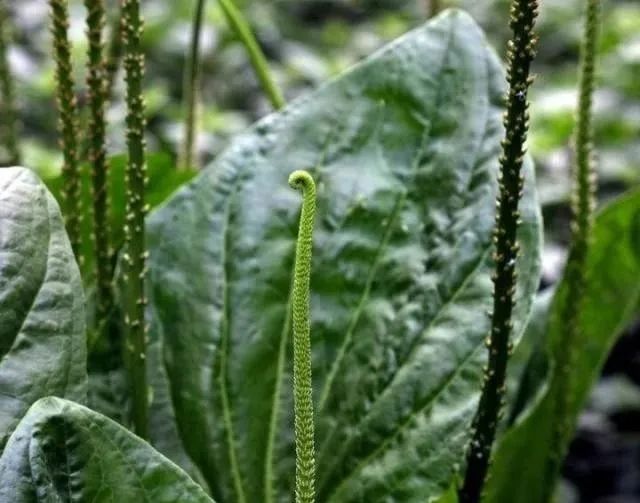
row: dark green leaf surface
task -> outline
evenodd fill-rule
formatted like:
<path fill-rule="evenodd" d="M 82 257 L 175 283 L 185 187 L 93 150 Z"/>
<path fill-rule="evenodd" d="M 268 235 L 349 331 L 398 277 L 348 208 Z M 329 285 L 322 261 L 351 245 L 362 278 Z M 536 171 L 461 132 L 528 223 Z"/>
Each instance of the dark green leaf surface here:
<path fill-rule="evenodd" d="M 86 348 L 84 299 L 80 275 L 64 227 L 58 206 L 44 185 L 32 171 L 24 168 L 5 168 L 0 170 L 0 451 L 15 427 L 33 403 L 43 397 L 51 395 L 84 401 L 86 392 Z"/>
<path fill-rule="evenodd" d="M 183 471 L 143 441 L 113 421 L 73 402 L 55 398 L 44 398 L 33 405 L 10 439 L 0 460 L 0 501 L 13 503 L 50 502 L 106 502 L 192 503 L 213 501 Z"/>
<path fill-rule="evenodd" d="M 593 242 L 587 261 L 587 286 L 576 354 L 573 367 L 573 408 L 570 423 L 574 423 L 614 341 L 621 330 L 640 313 L 640 192 L 636 191 L 623 197 L 606 207 L 597 217 L 594 229 Z M 546 480 L 545 467 L 548 458 L 564 449 L 552 444 L 553 425 L 550 420 L 557 383 L 553 375 L 544 395 L 514 428 L 506 434 L 499 447 L 493 466 L 486 501 L 500 503 L 507 501 L 515 503 L 544 503 L 545 487 L 555 484 L 555 480 Z M 547 335 L 547 344 L 551 355 L 562 349 L 563 333 L 563 322 L 559 317 L 562 302 L 566 302 L 566 284 L 562 282 L 552 304 Z"/>
<path fill-rule="evenodd" d="M 481 383 L 491 300 L 491 235 L 494 219 L 504 78 L 498 61 L 475 23 L 463 13 L 451 11 L 402 38 L 315 93 L 258 123 L 252 130 L 236 139 L 223 155 L 149 220 L 150 275 L 149 296 L 152 339 L 160 337 L 179 429 L 188 453 L 201 469 L 219 502 L 284 502 L 292 500 L 294 468 L 290 299 L 291 276 L 299 213 L 299 197 L 286 183 L 292 170 L 309 169 L 317 182 L 318 202 L 311 287 L 313 367 L 315 389 L 318 502 L 423 502 L 446 491 L 463 454 Z M 526 164 L 515 334 L 521 333 L 538 282 L 540 229 L 531 163 Z"/>

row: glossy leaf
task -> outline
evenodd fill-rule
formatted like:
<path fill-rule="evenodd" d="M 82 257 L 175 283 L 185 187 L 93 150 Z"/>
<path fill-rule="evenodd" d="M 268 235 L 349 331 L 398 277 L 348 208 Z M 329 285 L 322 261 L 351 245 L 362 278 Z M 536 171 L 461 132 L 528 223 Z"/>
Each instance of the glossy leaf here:
<path fill-rule="evenodd" d="M 592 246 L 587 261 L 587 286 L 575 360 L 572 368 L 573 382 L 572 417 L 568 418 L 571 424 L 575 423 L 610 349 L 621 330 L 640 314 L 640 214 L 640 192 L 636 191 L 619 199 L 600 212 L 595 223 Z M 549 457 L 564 449 L 552 444 L 552 406 L 557 387 L 556 377 L 552 375 L 544 394 L 505 437 L 501 442 L 493 465 L 486 502 L 544 503 L 544 488 L 554 485 L 556 481 L 547 479 L 545 468 Z M 552 303 L 546 337 L 548 350 L 551 355 L 563 350 L 563 322 L 559 317 L 562 302 L 571 301 L 565 297 L 566 284 L 562 281 Z"/>
<path fill-rule="evenodd" d="M 10 439 L 0 461 L 0 501 L 10 501 L 14 503 L 30 503 L 34 501 L 125 502 L 181 503 L 212 502 L 202 489 L 179 468 L 143 441 L 116 423 L 82 406 L 62 399 L 44 398 L 33 405 Z"/>
<path fill-rule="evenodd" d="M 40 398 L 51 395 L 83 401 L 86 393 L 86 348 L 84 299 L 80 275 L 64 227 L 58 205 L 45 186 L 32 171 L 24 168 L 2 168 L 0 172 L 0 451 L 15 427 L 32 404 Z"/>
<path fill-rule="evenodd" d="M 292 501 L 294 470 L 290 300 L 292 267 L 299 214 L 299 197 L 286 185 L 289 172 L 308 168 L 317 181 L 318 199 L 311 287 L 313 370 L 315 391 L 318 501 L 421 501 L 446 491 L 463 454 L 481 383 L 491 302 L 491 256 L 505 75 L 480 30 L 466 14 L 452 10 L 402 38 L 311 95 L 264 119 L 238 139 L 203 173 L 149 218 L 149 297 L 152 339 L 161 338 L 173 405 L 186 450 L 202 471 L 218 501 Z M 515 334 L 521 333 L 538 283 L 540 226 L 531 162 L 526 163 L 526 189 L 523 201 Z"/>

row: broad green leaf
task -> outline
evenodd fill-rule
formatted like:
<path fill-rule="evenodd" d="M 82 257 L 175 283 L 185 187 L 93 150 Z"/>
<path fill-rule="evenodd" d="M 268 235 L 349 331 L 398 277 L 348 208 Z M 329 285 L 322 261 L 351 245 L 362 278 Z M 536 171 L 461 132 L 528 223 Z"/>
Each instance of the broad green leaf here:
<path fill-rule="evenodd" d="M 178 467 L 156 451 L 147 443 L 113 421 L 87 408 L 66 400 L 54 398 L 44 398 L 34 404 L 11 437 L 0 459 L 0 500 L 15 503 L 30 503 L 36 501 L 59 502 L 128 502 L 179 503 L 213 502 L 205 492 Z"/>
<path fill-rule="evenodd" d="M 148 291 L 152 341 L 160 337 L 173 406 L 187 452 L 202 471 L 218 501 L 291 502 L 294 472 L 290 319 L 290 284 L 300 205 L 299 195 L 288 187 L 287 176 L 295 169 L 310 169 L 318 185 L 318 202 L 311 291 L 313 363 L 317 426 L 318 502 L 386 501 L 423 502 L 446 491 L 462 458 L 481 383 L 491 303 L 492 239 L 502 125 L 503 71 L 480 30 L 466 14 L 451 10 L 420 29 L 406 35 L 313 94 L 264 119 L 234 142 L 214 163 L 149 219 L 150 274 Z M 531 163 L 526 164 L 517 295 L 516 334 L 523 329 L 539 279 L 540 224 Z"/>
<path fill-rule="evenodd" d="M 599 213 L 594 229 L 593 242 L 588 259 L 587 287 L 575 360 L 572 367 L 573 381 L 572 389 L 574 406 L 570 422 L 575 423 L 611 347 L 620 331 L 640 313 L 640 192 L 636 191 L 615 201 Z M 552 409 L 558 386 L 553 374 L 543 396 L 501 441 L 493 464 L 486 502 L 544 503 L 544 489 L 555 485 L 555 480 L 546 480 L 545 466 L 550 457 L 563 450 L 563 446 L 552 445 Z M 563 323 L 558 314 L 561 310 L 561 303 L 565 301 L 566 284 L 562 282 L 552 304 L 546 338 L 549 352 L 562 350 Z"/>
<path fill-rule="evenodd" d="M 84 296 L 79 272 L 68 240 L 57 204 L 44 185 L 32 171 L 24 168 L 2 168 L 0 172 L 0 451 L 4 446 L 8 437 L 32 404 L 42 397 L 51 395 L 84 401 L 86 392 L 86 350 Z"/>

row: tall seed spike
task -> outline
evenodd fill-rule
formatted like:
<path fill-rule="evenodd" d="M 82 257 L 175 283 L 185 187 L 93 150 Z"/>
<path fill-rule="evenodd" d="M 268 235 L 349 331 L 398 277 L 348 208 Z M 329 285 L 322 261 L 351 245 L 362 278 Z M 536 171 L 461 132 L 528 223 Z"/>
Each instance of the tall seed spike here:
<path fill-rule="evenodd" d="M 85 0 L 85 6 L 87 10 L 88 66 L 87 78 L 88 94 L 88 102 L 90 113 L 88 132 L 89 138 L 89 156 L 91 167 L 93 200 L 93 232 L 96 257 L 95 264 L 97 308 L 97 318 L 99 322 L 105 319 L 113 303 L 111 283 L 112 276 L 111 259 L 110 230 L 108 214 L 109 210 L 108 169 L 105 142 L 106 131 L 105 114 L 105 64 L 103 56 L 103 42 L 102 38 L 105 22 L 105 10 L 103 0 Z"/>
<path fill-rule="evenodd" d="M 9 65 L 8 54 L 10 39 L 11 23 L 6 0 L 0 0 L 0 115 L 2 119 L 0 126 L 0 166 L 12 166 L 20 163 L 20 155 L 18 141 L 18 118 L 15 104 L 14 83 Z"/>
<path fill-rule="evenodd" d="M 557 446 L 557 452 L 547 460 L 547 480 L 555 480 L 559 472 L 574 425 L 566 420 L 573 406 L 573 383 L 571 371 L 576 351 L 576 341 L 579 335 L 580 317 L 583 304 L 586 285 L 586 264 L 590 245 L 595 207 L 596 175 L 593 151 L 593 132 L 592 115 L 601 11 L 601 0 L 585 0 L 586 10 L 581 52 L 578 105 L 575 135 L 575 165 L 573 171 L 571 234 L 571 241 L 568 260 L 565 271 L 567 289 L 561 305 L 561 319 L 564 320 L 565 336 L 554 351 L 557 356 L 556 366 L 558 370 L 557 389 L 554 395 L 553 422 L 555 426 L 553 433 L 553 445 Z M 548 493 L 546 498 L 550 500 L 552 495 Z"/>
<path fill-rule="evenodd" d="M 67 0 L 49 0 L 51 12 L 51 27 L 53 38 L 54 58 L 56 63 L 57 101 L 59 116 L 59 123 L 60 141 L 64 159 L 62 171 L 63 185 L 62 193 L 65 222 L 67 231 L 72 248 L 77 259 L 81 262 L 80 250 L 81 246 L 80 223 L 81 214 L 80 197 L 81 178 L 78 154 L 78 118 L 77 105 L 74 91 L 73 70 L 71 59 L 71 48 L 68 36 L 69 17 Z"/>
<path fill-rule="evenodd" d="M 292 188 L 302 191 L 303 199 L 295 261 L 292 299 L 294 360 L 294 405 L 296 452 L 296 503 L 313 503 L 315 499 L 315 461 L 313 395 L 312 380 L 310 332 L 310 279 L 316 197 L 315 182 L 307 171 L 294 171 L 289 178 L 289 183 Z"/>
<path fill-rule="evenodd" d="M 480 401 L 472 427 L 472 437 L 467 453 L 467 467 L 463 484 L 459 492 L 460 503 L 479 503 L 487 475 L 491 452 L 504 396 L 506 371 L 509 354 L 509 344 L 512 328 L 512 314 L 515 301 L 516 272 L 514 267 L 518 252 L 516 244 L 518 221 L 518 206 L 521 195 L 520 182 L 523 159 L 522 154 L 528 131 L 527 114 L 527 94 L 531 83 L 530 68 L 534 56 L 536 39 L 533 29 L 537 15 L 538 0 L 512 0 L 510 25 L 513 31 L 512 41 L 508 45 L 508 81 L 510 88 L 507 94 L 507 110 L 503 120 L 506 133 L 500 165 L 499 202 L 495 221 L 496 250 L 493 313 L 491 321 L 491 348 L 489 352 L 487 377 L 483 385 Z"/>
<path fill-rule="evenodd" d="M 125 228 L 125 246 L 130 260 L 125 263 L 128 281 L 125 286 L 125 315 L 131 320 L 126 332 L 126 339 L 132 350 L 129 355 L 130 376 L 132 389 L 132 411 L 135 433 L 142 438 L 148 438 L 148 389 L 145 359 L 135 356 L 146 354 L 146 339 L 145 310 L 143 302 L 145 291 L 146 250 L 144 218 L 145 198 L 145 149 L 143 133 L 145 129 L 145 112 L 142 88 L 144 58 L 141 46 L 141 36 L 143 29 L 139 0 L 121 0 L 122 30 L 124 45 L 124 59 L 127 111 L 127 132 L 128 162 L 126 172 L 127 198 L 126 209 L 128 224 Z"/>

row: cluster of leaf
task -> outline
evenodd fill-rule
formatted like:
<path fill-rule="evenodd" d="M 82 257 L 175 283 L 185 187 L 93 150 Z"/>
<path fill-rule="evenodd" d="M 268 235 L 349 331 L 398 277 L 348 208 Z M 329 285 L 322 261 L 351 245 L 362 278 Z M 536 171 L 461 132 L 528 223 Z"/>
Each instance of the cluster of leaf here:
<path fill-rule="evenodd" d="M 262 120 L 234 140 L 221 156 L 148 218 L 149 277 L 147 291 L 150 332 L 147 367 L 151 404 L 148 444 L 127 431 L 131 420 L 117 408 L 127 404 L 126 388 L 120 387 L 118 369 L 88 376 L 83 288 L 55 200 L 32 172 L 18 167 L 0 171 L 0 502 L 41 501 L 293 501 L 295 466 L 291 339 L 292 268 L 300 203 L 286 183 L 290 171 L 307 168 L 316 180 L 318 201 L 311 283 L 311 325 L 316 433 L 316 485 L 318 502 L 431 501 L 446 493 L 461 471 L 483 377 L 492 293 L 492 236 L 501 145 L 504 74 L 477 25 L 463 13 L 450 11 L 398 40 L 323 87 Z M 566 284 L 561 282 L 551 304 L 538 303 L 530 315 L 540 276 L 541 221 L 531 161 L 526 160 L 519 232 L 520 252 L 514 316 L 515 352 L 509 372 L 510 393 L 485 498 L 488 502 L 542 503 L 544 490 L 555 483 L 546 470 L 552 436 L 549 409 L 558 390 L 554 362 L 561 347 Z M 579 335 L 570 423 L 574 420 L 617 332 L 640 311 L 640 194 L 636 191 L 607 206 L 596 220 Z M 112 414 L 122 425 L 87 407 Z"/>

